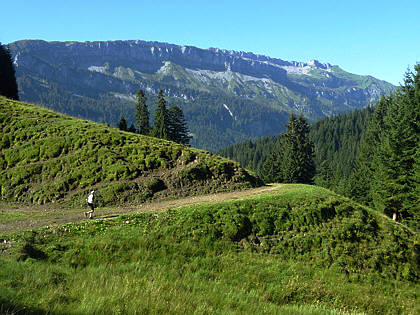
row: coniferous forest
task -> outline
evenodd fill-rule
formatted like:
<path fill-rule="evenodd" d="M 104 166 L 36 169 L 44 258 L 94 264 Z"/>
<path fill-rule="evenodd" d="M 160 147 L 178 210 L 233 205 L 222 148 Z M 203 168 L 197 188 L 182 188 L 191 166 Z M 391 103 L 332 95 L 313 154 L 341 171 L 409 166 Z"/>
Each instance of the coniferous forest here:
<path fill-rule="evenodd" d="M 314 147 L 314 160 L 316 167 L 316 173 L 313 179 L 314 183 L 340 193 L 379 210 L 386 215 L 415 229 L 419 229 L 420 215 L 419 189 L 420 179 L 420 125 L 420 64 L 416 64 L 413 72 L 408 71 L 405 75 L 404 82 L 395 92 L 385 96 L 374 106 L 348 113 L 326 118 L 311 125 L 308 137 Z M 275 136 L 262 138 L 255 141 L 248 141 L 227 147 L 219 151 L 221 155 L 238 161 L 243 166 L 254 170 L 267 181 L 291 182 L 287 178 L 277 175 L 271 176 L 273 168 L 278 173 L 290 172 L 290 165 L 279 163 L 279 154 L 288 154 L 284 141 L 288 132 Z"/>
<path fill-rule="evenodd" d="M 361 137 L 367 127 L 368 122 L 374 109 L 370 107 L 361 110 L 357 110 L 346 114 L 341 114 L 323 119 L 311 125 L 309 130 L 308 137 L 313 144 L 314 154 L 313 158 L 316 166 L 316 173 L 314 177 L 314 183 L 318 185 L 332 189 L 342 194 L 346 194 L 348 178 L 352 172 L 359 146 Z M 254 141 L 248 140 L 241 143 L 232 145 L 219 151 L 221 155 L 235 160 L 241 163 L 245 167 L 253 170 L 264 178 L 263 169 L 264 165 L 272 159 L 272 153 L 279 147 L 279 143 L 283 134 L 277 136 L 270 136 L 260 138 Z M 266 181 L 270 181 L 270 178 L 265 178 Z"/>
<path fill-rule="evenodd" d="M 157 102 L 156 117 L 153 128 L 150 127 L 149 116 L 150 116 L 147 104 L 146 105 L 147 98 L 143 90 L 140 89 L 137 94 L 136 112 L 135 117 L 137 124 L 137 130 L 133 123 L 129 128 L 127 122 L 124 116 L 122 116 L 117 126 L 120 130 L 147 135 L 162 139 L 173 141 L 180 144 L 188 145 L 191 138 L 189 135 L 189 131 L 182 109 L 174 104 L 168 109 L 166 105 L 166 101 L 163 95 L 163 91 L 161 89 L 157 97 Z"/>

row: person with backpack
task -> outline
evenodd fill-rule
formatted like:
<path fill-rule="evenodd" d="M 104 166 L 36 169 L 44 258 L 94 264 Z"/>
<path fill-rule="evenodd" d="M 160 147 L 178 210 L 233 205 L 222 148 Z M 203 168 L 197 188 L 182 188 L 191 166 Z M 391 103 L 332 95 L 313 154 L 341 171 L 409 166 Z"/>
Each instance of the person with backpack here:
<path fill-rule="evenodd" d="M 93 189 L 88 196 L 86 200 L 87 204 L 90 208 L 92 210 L 85 212 L 84 213 L 85 217 L 89 217 L 87 218 L 92 219 L 94 210 L 94 195 L 95 191 Z"/>

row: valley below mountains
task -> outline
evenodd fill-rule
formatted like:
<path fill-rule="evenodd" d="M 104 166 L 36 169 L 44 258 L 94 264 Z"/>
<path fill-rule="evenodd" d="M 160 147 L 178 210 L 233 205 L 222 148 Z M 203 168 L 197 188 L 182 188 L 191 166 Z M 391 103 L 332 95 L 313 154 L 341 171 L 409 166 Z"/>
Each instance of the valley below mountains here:
<path fill-rule="evenodd" d="M 310 122 L 338 113 L 345 112 L 375 104 L 383 94 L 387 94 L 395 89 L 394 85 L 369 76 L 363 76 L 349 73 L 336 66 L 314 60 L 307 62 L 287 61 L 251 53 L 223 50 L 215 48 L 203 49 L 194 47 L 136 40 L 124 41 L 89 42 L 49 42 L 38 40 L 24 40 L 9 44 L 14 62 L 21 100 L 36 103 L 48 108 L 77 117 L 110 124 L 115 127 L 123 114 L 129 123 L 134 122 L 135 93 L 141 88 L 146 92 L 152 120 L 155 109 L 155 96 L 162 88 L 169 105 L 176 104 L 182 109 L 193 137 L 191 144 L 196 147 L 214 151 L 233 143 L 249 139 L 282 132 L 291 112 L 302 113 Z"/>

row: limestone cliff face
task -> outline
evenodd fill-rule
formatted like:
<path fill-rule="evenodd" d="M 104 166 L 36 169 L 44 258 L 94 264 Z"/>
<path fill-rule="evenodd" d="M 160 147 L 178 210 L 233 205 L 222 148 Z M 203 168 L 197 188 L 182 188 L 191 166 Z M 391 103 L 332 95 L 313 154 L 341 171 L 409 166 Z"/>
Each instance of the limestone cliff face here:
<path fill-rule="evenodd" d="M 219 71 L 224 71 L 228 70 L 256 77 L 268 77 L 277 82 L 281 82 L 287 80 L 287 72 L 278 66 L 280 60 L 273 59 L 248 53 L 225 51 L 214 49 L 201 49 L 194 47 L 180 46 L 156 42 L 132 41 L 87 42 L 83 43 L 75 42 L 48 42 L 36 40 L 38 41 L 22 41 L 16 42 L 11 45 L 17 67 L 23 67 L 42 71 L 45 62 L 51 65 L 64 64 L 71 67 L 86 68 L 93 66 L 102 66 L 106 63 L 113 63 L 117 66 L 122 66 L 146 73 L 154 73 L 160 69 L 167 60 L 186 68 Z"/>
<path fill-rule="evenodd" d="M 115 119 L 121 115 L 121 107 L 107 110 L 114 112 L 106 116 L 94 104 L 88 112 L 82 102 L 92 104 L 100 99 L 109 103 L 132 101 L 137 89 L 142 88 L 152 95 L 161 90 L 183 108 L 194 135 L 201 135 L 203 126 L 215 128 L 215 134 L 222 139 L 226 133 L 230 134 L 219 146 L 250 137 L 274 134 L 282 130 L 289 111 L 301 112 L 312 121 L 336 113 L 348 111 L 375 103 L 382 94 L 386 94 L 396 88 L 390 84 L 372 77 L 355 75 L 344 71 L 336 66 L 314 60 L 307 62 L 287 61 L 246 52 L 224 50 L 215 48 L 203 49 L 194 47 L 136 40 L 95 42 L 49 42 L 37 40 L 17 41 L 9 45 L 14 58 L 21 99 L 28 101 L 35 101 L 51 108 L 60 107 L 61 111 L 87 118 L 115 124 Z M 206 141 L 198 143 L 198 136 L 192 141 L 197 146 L 209 148 Z M 63 105 L 64 94 L 69 105 Z M 131 106 L 126 115 L 130 116 Z"/>

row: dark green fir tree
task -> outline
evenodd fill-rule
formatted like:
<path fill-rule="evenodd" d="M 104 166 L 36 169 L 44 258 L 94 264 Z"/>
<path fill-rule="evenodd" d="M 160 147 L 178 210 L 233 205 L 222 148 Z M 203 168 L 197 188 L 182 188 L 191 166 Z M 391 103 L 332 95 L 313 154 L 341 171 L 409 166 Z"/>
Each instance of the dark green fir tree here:
<path fill-rule="evenodd" d="M 127 122 L 124 116 L 121 116 L 121 118 L 118 125 L 119 130 L 126 131 L 128 130 L 128 127 Z"/>
<path fill-rule="evenodd" d="M 0 94 L 10 99 L 19 100 L 18 91 L 18 86 L 16 80 L 15 71 L 12 60 L 10 52 L 7 46 L 5 46 L 0 43 Z"/>
<path fill-rule="evenodd" d="M 420 65 L 416 65 L 415 69 L 416 73 L 407 72 L 404 83 L 393 95 L 381 99 L 375 110 L 371 121 L 362 141 L 353 178 L 353 187 L 360 187 L 351 191 L 354 197 L 373 206 L 388 216 L 417 229 L 419 225 L 419 172 L 418 164 L 419 140 L 419 99 L 416 95 L 420 95 Z M 357 196 L 361 194 L 363 198 Z"/>
<path fill-rule="evenodd" d="M 157 103 L 156 116 L 154 124 L 154 127 L 152 131 L 152 136 L 163 139 L 168 139 L 169 135 L 169 129 L 168 131 L 169 122 L 169 118 L 168 111 L 166 107 L 166 102 L 164 98 L 162 89 L 161 89 L 157 97 L 158 98 Z"/>
<path fill-rule="evenodd" d="M 290 119 L 286 126 L 287 131 L 279 137 L 277 145 L 270 158 L 265 163 L 263 171 L 263 175 L 266 180 L 271 181 L 290 183 L 304 183 L 309 184 L 313 183 L 313 179 L 315 174 L 315 166 L 314 159 L 313 144 L 309 137 L 309 126 L 305 118 L 302 116 L 297 117 L 291 113 Z"/>
<path fill-rule="evenodd" d="M 286 127 L 287 131 L 284 135 L 284 149 L 283 158 L 281 162 L 281 166 L 283 175 L 283 181 L 289 183 L 301 183 L 312 184 L 315 173 L 315 170 L 313 144 L 308 137 L 310 129 L 306 120 L 302 115 L 298 117 L 291 113 L 290 119 Z"/>
<path fill-rule="evenodd" d="M 405 84 L 397 93 L 394 100 L 391 104 L 384 119 L 385 127 L 380 136 L 380 143 L 375 159 L 378 167 L 376 173 L 378 179 L 373 186 L 373 200 L 375 205 L 387 215 L 395 219 L 402 220 L 408 219 L 412 216 L 411 209 L 416 201 L 415 194 L 415 181 L 414 158 L 416 152 L 417 136 L 414 129 L 415 123 L 413 119 L 415 116 L 415 102 L 414 98 L 415 90 L 413 76 L 412 74 L 406 74 Z"/>
<path fill-rule="evenodd" d="M 147 99 L 143 90 L 139 89 L 137 93 L 136 113 L 135 116 L 138 126 L 138 132 L 139 134 L 148 135 L 150 134 L 149 113 L 148 108 L 146 103 Z"/>
<path fill-rule="evenodd" d="M 131 124 L 127 131 L 132 133 L 136 133 L 136 129 L 133 123 L 131 123 Z"/>
<path fill-rule="evenodd" d="M 176 105 L 172 105 L 168 111 L 169 121 L 168 132 L 169 130 L 169 135 L 168 139 L 181 144 L 188 145 L 191 138 L 189 135 L 189 131 L 182 110 Z"/>

